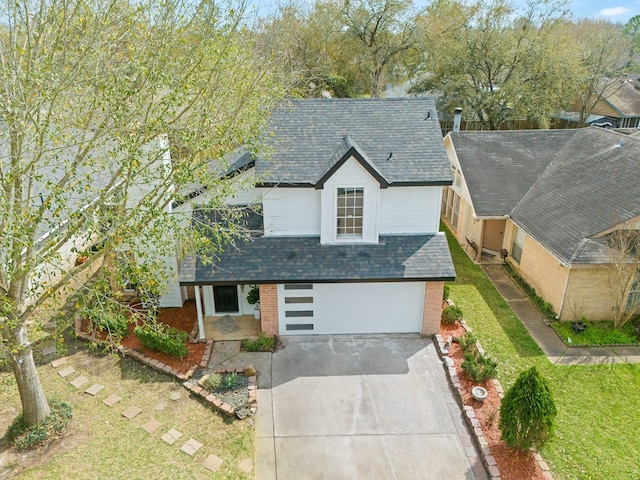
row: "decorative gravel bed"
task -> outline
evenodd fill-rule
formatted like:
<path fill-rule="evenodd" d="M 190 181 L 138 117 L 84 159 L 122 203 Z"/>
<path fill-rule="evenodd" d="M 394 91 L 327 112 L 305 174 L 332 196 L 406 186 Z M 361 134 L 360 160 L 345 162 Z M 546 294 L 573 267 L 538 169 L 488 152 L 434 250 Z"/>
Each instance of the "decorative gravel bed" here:
<path fill-rule="evenodd" d="M 229 390 L 222 387 L 218 389 L 209 390 L 223 402 L 230 405 L 237 411 L 249 405 L 249 393 L 248 384 L 249 386 L 248 378 L 242 375 L 238 375 L 233 389 Z M 224 374 L 222 377 L 224 382 L 225 378 L 227 378 L 232 374 Z"/>

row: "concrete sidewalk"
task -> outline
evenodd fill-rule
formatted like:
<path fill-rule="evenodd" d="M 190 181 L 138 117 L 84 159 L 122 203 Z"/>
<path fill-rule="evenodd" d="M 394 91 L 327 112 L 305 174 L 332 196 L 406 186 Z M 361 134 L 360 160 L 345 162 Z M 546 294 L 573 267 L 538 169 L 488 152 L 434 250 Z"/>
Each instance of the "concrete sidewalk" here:
<path fill-rule="evenodd" d="M 550 326 L 544 320 L 537 309 L 524 293 L 516 284 L 501 265 L 480 265 L 489 278 L 551 362 L 558 365 L 601 364 L 624 363 L 640 363 L 640 346 L 586 347 L 567 347 Z"/>

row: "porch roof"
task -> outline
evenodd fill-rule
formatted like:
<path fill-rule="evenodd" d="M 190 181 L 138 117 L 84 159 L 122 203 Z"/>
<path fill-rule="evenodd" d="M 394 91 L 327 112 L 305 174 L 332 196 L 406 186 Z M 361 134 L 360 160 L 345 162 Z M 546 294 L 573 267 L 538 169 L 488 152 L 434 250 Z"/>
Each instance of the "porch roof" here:
<path fill-rule="evenodd" d="M 395 235 L 381 236 L 378 244 L 321 244 L 319 237 L 262 237 L 240 242 L 219 254 L 213 265 L 205 265 L 198 257 L 190 256 L 182 262 L 179 280 L 181 285 L 224 284 L 254 284 L 306 282 L 310 283 L 345 282 L 378 282 L 455 280 L 455 272 L 445 235 L 439 233 L 434 235 Z"/>

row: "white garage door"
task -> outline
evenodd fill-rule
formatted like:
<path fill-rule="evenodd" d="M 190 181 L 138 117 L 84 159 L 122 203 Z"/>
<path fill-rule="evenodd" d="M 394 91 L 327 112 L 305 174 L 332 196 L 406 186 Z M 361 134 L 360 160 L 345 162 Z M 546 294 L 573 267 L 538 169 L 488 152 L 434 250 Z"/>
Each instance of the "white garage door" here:
<path fill-rule="evenodd" d="M 371 333 L 419 333 L 421 329 L 425 282 L 399 282 L 395 283 L 352 283 L 330 284 L 292 284 L 278 285 L 278 306 L 280 331 L 280 335 L 309 334 L 348 334 Z"/>

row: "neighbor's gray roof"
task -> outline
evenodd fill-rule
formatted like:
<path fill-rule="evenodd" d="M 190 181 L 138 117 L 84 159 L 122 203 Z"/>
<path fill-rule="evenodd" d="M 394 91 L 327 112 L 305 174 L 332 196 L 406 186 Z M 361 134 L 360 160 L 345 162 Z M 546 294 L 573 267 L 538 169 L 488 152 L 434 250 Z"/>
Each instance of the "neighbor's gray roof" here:
<path fill-rule="evenodd" d="M 245 283 L 320 282 L 391 281 L 452 280 L 456 274 L 444 234 L 430 235 L 393 235 L 381 236 L 378 244 L 340 244 L 322 245 L 319 237 L 285 237 L 255 236 L 248 240 L 238 240 L 234 246 L 229 246 L 219 253 L 213 265 L 204 265 L 200 258 L 190 257 L 182 262 L 179 280 L 182 285 L 224 283 L 232 284 Z M 259 234 L 262 228 L 260 212 L 251 212 L 244 218 L 247 225 Z"/>
<path fill-rule="evenodd" d="M 356 149 L 389 184 L 451 184 L 451 178 L 435 106 L 432 97 L 413 98 L 357 99 L 310 99 L 289 101 L 273 113 L 263 139 L 274 150 L 269 160 L 257 159 L 255 172 L 264 179 L 264 185 L 291 184 L 314 185 L 341 159 L 340 152 L 346 153 L 345 144 L 352 143 Z"/>
<path fill-rule="evenodd" d="M 567 131 L 544 130 L 525 132 L 521 135 L 511 135 L 518 132 L 465 132 L 452 136 L 475 206 L 476 198 L 498 194 L 512 180 L 522 192 L 530 181 L 529 187 L 514 206 L 512 198 L 503 203 L 489 198 L 483 205 L 483 215 L 510 215 L 513 221 L 562 260 L 569 263 L 603 263 L 607 261 L 602 241 L 592 237 L 619 223 L 635 218 L 640 212 L 640 139 L 618 134 L 611 131 L 592 127 Z M 472 152 L 457 150 L 458 141 L 468 135 L 494 137 L 491 150 L 488 143 Z M 492 176 L 487 172 L 496 161 L 496 149 L 507 157 L 500 161 L 508 172 L 512 154 L 519 160 L 511 176 Z M 506 150 L 500 146 L 500 137 L 511 143 L 515 137 L 521 139 L 521 144 Z M 526 158 L 531 159 L 531 172 L 522 163 Z M 492 202 L 496 209 L 492 212 L 486 208 Z M 488 165 L 483 169 L 484 158 Z M 526 157 L 520 153 L 527 150 Z"/>

